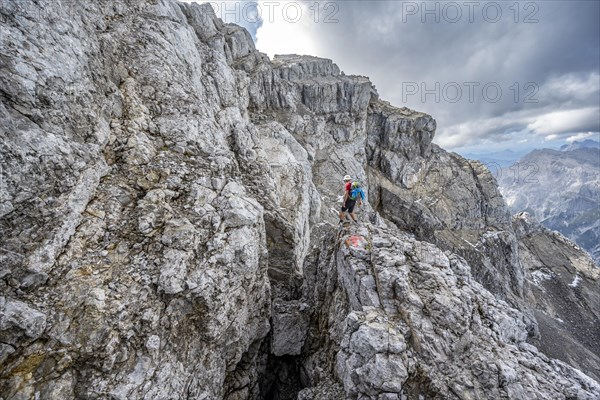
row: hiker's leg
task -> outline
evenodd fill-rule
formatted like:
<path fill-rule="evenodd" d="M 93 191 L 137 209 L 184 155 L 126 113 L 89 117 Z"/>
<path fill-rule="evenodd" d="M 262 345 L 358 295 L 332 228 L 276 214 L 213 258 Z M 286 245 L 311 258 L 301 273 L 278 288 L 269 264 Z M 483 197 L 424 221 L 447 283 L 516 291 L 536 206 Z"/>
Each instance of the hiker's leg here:
<path fill-rule="evenodd" d="M 346 212 L 348 209 L 346 206 L 345 202 L 342 206 L 340 213 L 339 211 L 339 217 L 341 223 L 345 218 L 346 216 Z"/>
<path fill-rule="evenodd" d="M 350 204 L 347 204 L 348 208 L 348 213 L 349 213 L 352 220 L 356 222 L 356 218 L 354 214 L 355 201 L 350 201 Z"/>

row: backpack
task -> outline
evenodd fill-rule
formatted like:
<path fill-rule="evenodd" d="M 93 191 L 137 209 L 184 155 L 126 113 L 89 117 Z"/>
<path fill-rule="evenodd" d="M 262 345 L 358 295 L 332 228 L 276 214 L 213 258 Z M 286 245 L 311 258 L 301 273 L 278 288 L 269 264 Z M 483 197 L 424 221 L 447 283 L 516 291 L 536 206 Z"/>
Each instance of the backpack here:
<path fill-rule="evenodd" d="M 363 200 L 364 198 L 364 193 L 360 186 L 358 182 L 354 181 L 356 182 L 353 182 L 351 187 L 350 194 L 349 198 L 352 200 L 356 200 L 359 195 Z"/>

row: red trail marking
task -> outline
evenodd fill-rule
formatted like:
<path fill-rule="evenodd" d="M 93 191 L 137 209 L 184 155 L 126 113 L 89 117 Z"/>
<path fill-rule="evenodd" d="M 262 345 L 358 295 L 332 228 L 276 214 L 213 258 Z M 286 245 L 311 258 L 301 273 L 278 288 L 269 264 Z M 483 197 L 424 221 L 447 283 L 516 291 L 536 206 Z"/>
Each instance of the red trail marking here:
<path fill-rule="evenodd" d="M 354 235 L 348 238 L 346 242 L 347 246 L 358 247 L 362 246 L 361 245 L 365 240 L 362 236 L 358 236 Z"/>

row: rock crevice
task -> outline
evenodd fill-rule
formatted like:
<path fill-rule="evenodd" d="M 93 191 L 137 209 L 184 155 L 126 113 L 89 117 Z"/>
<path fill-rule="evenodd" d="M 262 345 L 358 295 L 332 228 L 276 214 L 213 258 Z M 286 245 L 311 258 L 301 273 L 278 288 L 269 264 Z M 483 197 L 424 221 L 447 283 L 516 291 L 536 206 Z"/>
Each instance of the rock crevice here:
<path fill-rule="evenodd" d="M 565 238 L 511 216 L 490 173 L 484 166 L 447 152 L 432 143 L 437 123 L 428 115 L 382 101 L 367 77 L 346 75 L 330 60 L 297 54 L 270 58 L 256 50 L 248 31 L 218 19 L 210 6 L 163 0 L 68 2 L 22 0 L 16 10 L 1 1 L 0 202 L 0 392 L 3 399 L 43 398 L 48 399 L 281 399 L 528 398 L 598 398 L 598 384 L 574 368 L 598 379 L 597 349 L 591 339 L 598 325 L 597 268 Z M 369 200 L 358 210 L 361 226 L 338 226 L 339 198 L 346 173 L 361 181 Z M 584 334 L 556 322 L 564 316 L 549 294 L 557 286 L 570 306 L 579 305 Z M 568 352 L 552 351 L 552 331 L 571 344 Z M 551 262 L 553 254 L 560 255 L 560 265 Z"/>

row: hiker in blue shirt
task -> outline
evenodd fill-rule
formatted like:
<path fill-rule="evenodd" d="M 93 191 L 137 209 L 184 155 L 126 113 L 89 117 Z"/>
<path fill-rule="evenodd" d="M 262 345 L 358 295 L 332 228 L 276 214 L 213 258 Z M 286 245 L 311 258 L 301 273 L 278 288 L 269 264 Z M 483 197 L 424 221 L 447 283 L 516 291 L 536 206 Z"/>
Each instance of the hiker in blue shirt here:
<path fill-rule="evenodd" d="M 340 220 L 339 223 L 343 222 L 346 216 L 346 212 L 348 212 L 355 223 L 359 223 L 358 222 L 354 213 L 354 208 L 357 202 L 361 206 L 365 196 L 364 192 L 358 182 L 354 181 L 351 186 L 350 189 L 345 191 L 342 207 L 339 216 Z"/>

